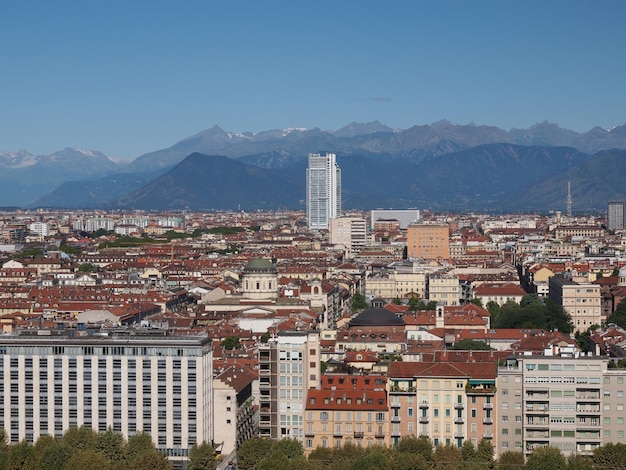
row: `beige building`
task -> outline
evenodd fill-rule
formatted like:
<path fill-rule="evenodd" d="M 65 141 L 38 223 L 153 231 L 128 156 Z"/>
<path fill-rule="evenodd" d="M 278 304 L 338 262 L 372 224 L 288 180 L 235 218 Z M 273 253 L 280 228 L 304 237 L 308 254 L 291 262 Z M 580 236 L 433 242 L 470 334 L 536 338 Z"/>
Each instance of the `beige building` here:
<path fill-rule="evenodd" d="M 461 288 L 458 275 L 451 273 L 437 273 L 429 275 L 428 286 L 428 299 L 446 306 L 455 306 L 460 305 L 461 293 Z"/>
<path fill-rule="evenodd" d="M 409 259 L 448 259 L 450 256 L 449 241 L 449 226 L 446 224 L 411 224 L 407 229 L 407 255 Z"/>
<path fill-rule="evenodd" d="M 366 245 L 367 236 L 365 219 L 357 217 L 338 217 L 330 220 L 330 243 L 345 250 L 346 256 L 349 259 L 353 258 L 354 254 L 360 252 Z"/>
<path fill-rule="evenodd" d="M 593 325 L 600 325 L 605 319 L 602 314 L 600 285 L 588 283 L 578 283 L 562 276 L 554 276 L 549 279 L 549 298 L 558 304 L 563 306 L 565 310 L 571 317 L 575 331 L 583 332 Z"/>
<path fill-rule="evenodd" d="M 481 439 L 493 439 L 496 434 L 496 423 L 494 418 L 496 369 L 495 362 L 391 362 L 389 373 L 389 390 L 391 430 L 392 443 L 397 443 L 402 436 L 409 435 L 426 436 L 432 440 L 434 445 L 449 444 L 460 448 L 465 440 L 469 440 L 476 445 Z"/>

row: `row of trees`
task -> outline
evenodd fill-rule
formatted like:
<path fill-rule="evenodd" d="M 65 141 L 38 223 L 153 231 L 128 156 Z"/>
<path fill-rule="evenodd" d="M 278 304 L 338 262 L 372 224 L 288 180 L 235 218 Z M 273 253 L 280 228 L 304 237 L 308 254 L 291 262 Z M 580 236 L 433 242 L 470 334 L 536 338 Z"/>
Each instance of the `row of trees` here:
<path fill-rule="evenodd" d="M 141 432 L 132 436 L 127 440 L 120 434 L 109 428 L 106 432 L 98 433 L 89 427 L 83 426 L 78 428 L 69 428 L 60 439 L 49 435 L 42 436 L 33 444 L 26 441 L 13 445 L 7 445 L 5 431 L 0 429 L 0 470 L 171 470 L 172 466 L 165 455 L 157 450 L 149 434 Z M 188 469 L 193 470 L 207 469 L 213 470 L 217 467 L 213 447 L 209 444 L 203 443 L 199 445 L 194 445 L 190 451 Z"/>
<path fill-rule="evenodd" d="M 560 332 L 570 334 L 573 330 L 573 325 L 570 315 L 566 312 L 562 306 L 548 299 L 544 302 L 535 294 L 527 294 L 522 299 L 519 304 L 513 301 L 509 301 L 500 307 L 496 302 L 489 302 L 486 307 L 491 315 L 491 328 L 534 328 L 550 330 L 557 330 Z"/>
<path fill-rule="evenodd" d="M 241 445 L 237 453 L 238 467 L 243 470 L 316 470 L 320 469 L 339 470 L 379 470 L 383 469 L 400 470 L 583 470 L 620 469 L 626 468 L 626 444 L 607 444 L 596 449 L 592 456 L 573 455 L 566 459 L 561 451 L 551 447 L 537 448 L 525 459 L 523 452 L 511 451 L 503 452 L 498 459 L 494 459 L 494 450 L 490 441 L 482 439 L 476 447 L 471 441 L 465 441 L 461 448 L 450 445 L 440 445 L 434 446 L 428 438 L 409 436 L 402 439 L 393 447 L 376 446 L 364 448 L 351 445 L 334 448 L 317 448 L 306 457 L 301 443 L 293 438 L 274 441 L 268 439 L 248 440 Z"/>

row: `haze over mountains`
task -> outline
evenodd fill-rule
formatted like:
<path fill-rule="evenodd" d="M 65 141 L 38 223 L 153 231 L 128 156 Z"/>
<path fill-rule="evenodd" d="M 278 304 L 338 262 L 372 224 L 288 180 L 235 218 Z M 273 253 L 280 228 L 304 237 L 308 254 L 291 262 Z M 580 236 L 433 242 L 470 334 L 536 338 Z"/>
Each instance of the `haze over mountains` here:
<path fill-rule="evenodd" d="M 607 131 L 598 127 L 582 134 L 545 122 L 523 129 L 504 130 L 493 126 L 456 125 L 446 121 L 396 131 L 376 121 L 369 123 L 352 123 L 336 131 L 293 129 L 238 134 L 227 132 L 216 126 L 184 139 L 168 148 L 143 155 L 128 164 L 115 163 L 100 152 L 72 149 L 67 149 L 48 156 L 35 156 L 23 151 L 18 153 L 0 152 L 0 205 L 28 207 L 153 209 L 189 209 L 194 210 L 304 208 L 306 158 L 308 154 L 329 151 L 337 154 L 342 173 L 343 205 L 345 209 L 397 208 L 416 207 L 438 210 L 564 210 L 568 179 L 571 183 L 574 210 L 604 209 L 608 200 L 626 199 L 626 185 L 620 184 L 626 176 L 626 124 Z"/>

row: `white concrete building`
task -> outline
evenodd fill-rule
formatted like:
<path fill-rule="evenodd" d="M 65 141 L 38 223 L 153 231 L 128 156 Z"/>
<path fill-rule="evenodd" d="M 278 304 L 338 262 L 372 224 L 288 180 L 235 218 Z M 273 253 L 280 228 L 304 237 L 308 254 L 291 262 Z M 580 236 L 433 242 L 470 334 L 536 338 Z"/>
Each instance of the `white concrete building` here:
<path fill-rule="evenodd" d="M 336 154 L 328 153 L 324 156 L 317 154 L 309 154 L 308 167 L 306 171 L 306 202 L 307 224 L 310 229 L 329 229 L 330 220 L 341 215 L 341 171 L 336 162 Z"/>

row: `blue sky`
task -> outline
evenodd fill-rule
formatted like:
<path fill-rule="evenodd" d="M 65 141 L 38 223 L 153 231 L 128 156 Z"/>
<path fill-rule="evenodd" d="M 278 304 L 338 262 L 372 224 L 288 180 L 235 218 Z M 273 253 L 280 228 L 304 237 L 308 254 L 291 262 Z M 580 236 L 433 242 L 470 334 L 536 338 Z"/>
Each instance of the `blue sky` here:
<path fill-rule="evenodd" d="M 522 128 L 546 120 L 580 132 L 597 125 L 606 128 L 626 123 L 626 61 L 624 57 L 626 4 L 623 0 L 591 1 L 356 1 L 124 1 L 53 1 L 4 2 L 0 19 L 0 150 L 51 153 L 68 146 L 100 150 L 111 157 L 129 159 L 165 147 L 216 124 L 229 132 L 257 131 L 290 127 L 337 129 L 351 122 L 380 121 L 396 129 L 446 119 L 459 124 L 473 123 Z"/>

